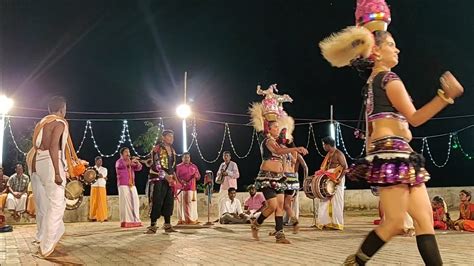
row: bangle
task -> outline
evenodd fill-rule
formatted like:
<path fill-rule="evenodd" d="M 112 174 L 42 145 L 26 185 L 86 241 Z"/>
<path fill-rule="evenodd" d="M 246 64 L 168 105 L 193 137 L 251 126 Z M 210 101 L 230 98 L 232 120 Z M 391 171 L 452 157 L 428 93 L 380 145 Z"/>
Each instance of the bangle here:
<path fill-rule="evenodd" d="M 450 97 L 447 97 L 445 94 L 444 90 L 440 89 L 438 89 L 437 94 L 442 100 L 449 104 L 454 104 L 454 100 Z"/>

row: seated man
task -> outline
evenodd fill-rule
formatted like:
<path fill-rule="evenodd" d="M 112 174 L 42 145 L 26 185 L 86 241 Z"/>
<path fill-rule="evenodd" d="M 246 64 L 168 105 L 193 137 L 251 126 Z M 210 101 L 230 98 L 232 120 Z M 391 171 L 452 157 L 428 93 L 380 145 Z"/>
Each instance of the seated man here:
<path fill-rule="evenodd" d="M 23 171 L 23 167 L 21 164 L 17 164 L 15 169 L 16 173 L 10 177 L 7 184 L 9 189 L 9 193 L 7 197 L 6 207 L 9 211 L 13 213 L 14 220 L 19 220 L 21 214 L 25 211 L 27 198 L 27 190 L 29 182 L 29 178 Z"/>
<path fill-rule="evenodd" d="M 222 200 L 221 211 L 222 214 L 220 218 L 220 224 L 239 224 L 248 223 L 249 219 L 248 215 L 244 214 L 242 210 L 241 203 L 236 197 L 236 189 L 231 186 L 228 190 L 228 198 L 223 201 Z"/>
<path fill-rule="evenodd" d="M 4 174 L 3 169 L 4 168 L 0 167 L 0 210 L 3 211 L 6 201 L 8 194 L 8 189 L 7 184 L 9 177 L 5 175 Z"/>
<path fill-rule="evenodd" d="M 256 219 L 260 214 L 266 206 L 266 202 L 264 197 L 261 193 L 257 193 L 255 185 L 252 184 L 247 187 L 247 191 L 248 191 L 250 195 L 244 202 L 244 210 L 245 214 L 249 215 L 250 219 Z"/>

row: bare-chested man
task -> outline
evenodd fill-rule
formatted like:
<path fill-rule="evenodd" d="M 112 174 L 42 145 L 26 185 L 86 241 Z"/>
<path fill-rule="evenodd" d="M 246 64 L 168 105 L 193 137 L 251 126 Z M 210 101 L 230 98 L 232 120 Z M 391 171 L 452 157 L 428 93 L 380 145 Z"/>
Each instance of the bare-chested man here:
<path fill-rule="evenodd" d="M 323 147 L 327 153 L 320 170 L 334 173 L 334 175 L 330 177 L 334 178 L 337 184 L 335 194 L 329 199 L 320 200 L 318 211 L 318 228 L 325 228 L 339 230 L 343 230 L 344 223 L 343 222 L 344 198 L 344 189 L 345 181 L 344 172 L 348 167 L 344 154 L 335 147 L 335 140 L 328 136 L 322 139 Z M 339 177 L 336 173 L 341 173 Z M 330 208 L 331 207 L 332 211 L 330 214 Z"/>
<path fill-rule="evenodd" d="M 66 205 L 65 198 L 65 190 L 67 171 L 72 172 L 72 166 L 67 163 L 78 160 L 70 139 L 68 128 L 68 124 L 64 117 L 66 113 L 66 102 L 64 98 L 56 96 L 50 100 L 48 107 L 50 114 L 45 117 L 36 125 L 33 137 L 33 147 L 28 154 L 27 159 L 32 178 L 32 187 L 34 196 L 37 203 L 37 230 L 36 241 L 39 242 L 39 255 L 46 257 L 52 253 L 65 230 L 63 221 L 63 217 Z"/>

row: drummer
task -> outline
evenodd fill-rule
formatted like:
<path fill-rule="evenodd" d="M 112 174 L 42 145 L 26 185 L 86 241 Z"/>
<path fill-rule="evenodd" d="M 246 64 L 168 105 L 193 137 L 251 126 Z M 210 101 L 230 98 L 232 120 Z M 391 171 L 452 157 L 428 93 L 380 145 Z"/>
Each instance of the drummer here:
<path fill-rule="evenodd" d="M 320 229 L 326 229 L 343 230 L 344 190 L 345 181 L 344 172 L 348 167 L 344 154 L 335 147 L 335 140 L 331 137 L 328 136 L 322 139 L 323 148 L 327 153 L 321 165 L 319 173 L 323 172 L 337 184 L 334 195 L 328 198 L 319 200 L 318 216 L 317 227 Z"/>

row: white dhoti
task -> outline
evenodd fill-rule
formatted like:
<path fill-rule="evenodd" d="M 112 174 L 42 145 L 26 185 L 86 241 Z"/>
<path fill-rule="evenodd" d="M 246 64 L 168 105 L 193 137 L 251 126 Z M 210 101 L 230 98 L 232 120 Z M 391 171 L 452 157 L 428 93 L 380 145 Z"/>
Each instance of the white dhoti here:
<path fill-rule="evenodd" d="M 47 211 L 47 203 L 48 205 L 47 199 L 44 188 L 41 183 L 39 175 L 36 172 L 31 174 L 31 182 L 33 194 L 34 199 L 36 207 L 36 220 L 37 230 L 35 238 L 36 241 L 41 241 L 44 234 L 44 229 L 42 223 Z"/>
<path fill-rule="evenodd" d="M 121 185 L 118 187 L 119 197 L 119 207 L 121 226 L 126 228 L 131 227 L 137 227 L 142 225 L 141 223 L 139 211 L 139 199 L 136 187 L 135 186 Z"/>
<path fill-rule="evenodd" d="M 15 211 L 20 213 L 24 212 L 26 208 L 27 194 L 25 193 L 20 196 L 20 198 L 16 198 L 12 193 L 9 193 L 7 197 L 6 204 L 7 209 L 11 211 Z"/>
<path fill-rule="evenodd" d="M 318 219 L 317 223 L 319 228 L 327 227 L 333 229 L 343 230 L 344 223 L 343 219 L 344 201 L 344 195 L 345 177 L 343 176 L 340 183 L 336 187 L 336 191 L 334 196 L 329 199 L 321 200 L 319 202 L 318 215 Z"/>
<path fill-rule="evenodd" d="M 178 196 L 176 201 L 177 209 L 177 213 L 178 223 L 191 224 L 198 222 L 197 199 L 197 191 L 182 191 Z"/>
<path fill-rule="evenodd" d="M 219 216 L 217 217 L 221 217 L 222 216 L 222 212 L 221 211 L 223 202 L 228 198 L 228 191 L 226 190 L 220 189 L 218 196 L 218 208 Z M 222 189 L 222 186 L 221 187 Z"/>
<path fill-rule="evenodd" d="M 65 193 L 66 175 L 63 164 L 60 160 L 59 165 L 59 173 L 63 181 L 61 185 L 57 185 L 55 182 L 55 173 L 51 158 L 48 151 L 38 150 L 36 156 L 36 178 L 39 177 L 40 185 L 36 185 L 36 191 L 33 186 L 33 192 L 38 204 L 38 209 L 44 208 L 45 212 L 41 219 L 37 217 L 38 221 L 40 219 L 40 229 L 37 235 L 42 235 L 40 239 L 40 249 L 43 256 L 47 256 L 53 252 L 57 244 L 65 231 L 65 227 L 63 221 L 64 212 L 66 207 Z"/>

